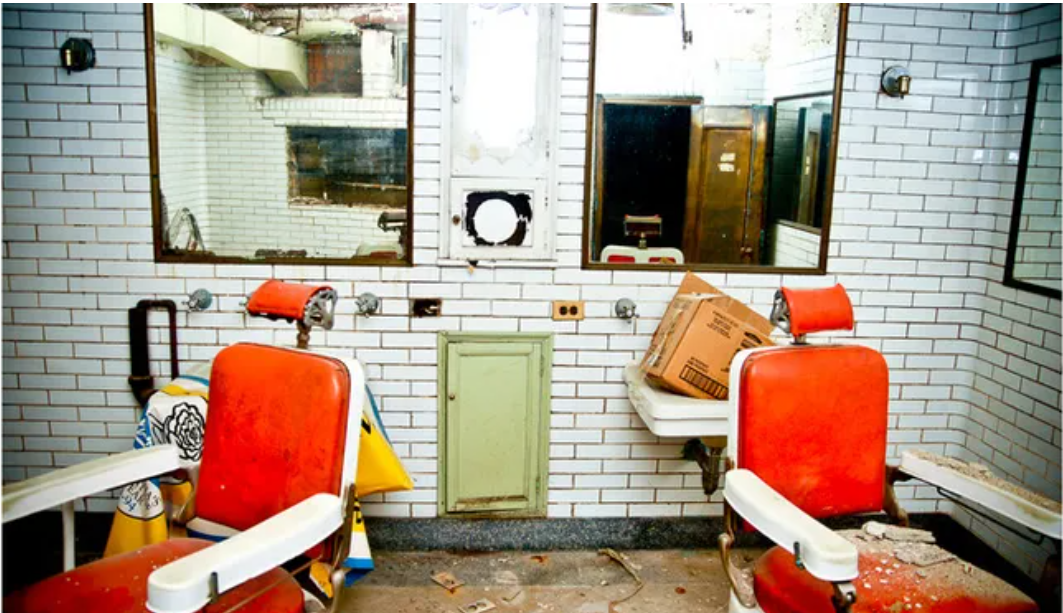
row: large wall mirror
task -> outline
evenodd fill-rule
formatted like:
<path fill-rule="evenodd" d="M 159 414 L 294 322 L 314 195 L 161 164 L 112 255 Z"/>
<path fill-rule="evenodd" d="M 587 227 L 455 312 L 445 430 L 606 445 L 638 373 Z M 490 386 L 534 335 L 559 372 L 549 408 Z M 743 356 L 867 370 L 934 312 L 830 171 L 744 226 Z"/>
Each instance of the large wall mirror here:
<path fill-rule="evenodd" d="M 1061 150 L 1063 103 L 1060 57 L 1056 56 L 1032 63 L 1016 185 L 1015 196 L 1005 269 L 1005 284 L 1044 295 L 1060 298 L 1063 285 L 1063 222 L 1061 198 Z"/>
<path fill-rule="evenodd" d="M 156 261 L 293 262 L 307 261 L 401 266 L 410 262 L 413 17 L 413 4 L 165 4 L 146 4 L 150 132 Z"/>
<path fill-rule="evenodd" d="M 825 273 L 839 116 L 847 4 L 793 4 L 643 3 L 597 5 L 594 9 L 583 261 L 586 268 L 620 268 L 766 271 L 804 273 Z"/>

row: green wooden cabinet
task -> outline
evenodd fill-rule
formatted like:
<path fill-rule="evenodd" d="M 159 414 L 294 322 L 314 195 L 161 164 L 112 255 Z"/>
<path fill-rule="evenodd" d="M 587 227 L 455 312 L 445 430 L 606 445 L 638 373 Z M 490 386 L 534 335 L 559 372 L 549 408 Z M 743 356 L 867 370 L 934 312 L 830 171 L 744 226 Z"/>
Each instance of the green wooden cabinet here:
<path fill-rule="evenodd" d="M 552 345 L 550 335 L 441 333 L 439 345 L 440 459 L 439 514 L 545 516 L 549 414 L 550 376 Z"/>

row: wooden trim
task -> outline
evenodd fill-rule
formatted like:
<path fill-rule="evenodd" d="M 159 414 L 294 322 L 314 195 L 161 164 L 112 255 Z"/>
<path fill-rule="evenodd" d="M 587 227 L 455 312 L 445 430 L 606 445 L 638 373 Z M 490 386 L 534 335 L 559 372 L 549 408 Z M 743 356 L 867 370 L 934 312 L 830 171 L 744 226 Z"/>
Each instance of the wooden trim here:
<path fill-rule="evenodd" d="M 547 511 L 549 472 L 549 442 L 552 390 L 553 334 L 537 332 L 455 332 L 441 331 L 437 337 L 437 426 L 438 434 L 437 473 L 437 516 L 466 519 L 491 518 L 545 518 Z M 544 383 L 540 392 L 539 456 L 541 478 L 535 493 L 533 508 L 513 511 L 457 512 L 447 510 L 446 487 L 447 393 L 446 385 L 449 347 L 451 343 L 478 343 L 531 342 L 541 344 L 541 375 L 540 380 Z"/>
<path fill-rule="evenodd" d="M 701 189 L 704 170 L 702 156 L 702 141 L 705 128 L 701 106 L 695 106 L 692 110 L 690 122 L 690 132 L 688 150 L 687 194 L 684 215 L 685 222 L 681 247 L 685 261 L 689 262 L 695 260 L 700 250 L 700 231 L 699 208 L 698 204 L 701 200 Z"/>
<path fill-rule="evenodd" d="M 405 267 L 413 266 L 414 222 L 413 200 L 414 196 L 414 120 L 416 77 L 416 8 L 414 3 L 408 3 L 407 92 L 407 145 L 406 192 L 407 227 L 403 259 L 385 259 L 369 257 L 335 258 L 293 257 L 271 257 L 261 258 L 234 256 L 222 256 L 199 253 L 184 254 L 164 251 L 162 209 L 158 133 L 158 115 L 154 49 L 155 45 L 153 8 L 151 3 L 144 3 L 149 158 L 150 185 L 152 202 L 152 226 L 154 261 L 158 263 L 255 264 L 264 264 L 356 266 Z"/>
<path fill-rule="evenodd" d="M 591 259 L 591 226 L 590 212 L 592 205 L 593 174 L 592 170 L 595 160 L 595 132 L 594 128 L 595 116 L 595 77 L 598 11 L 598 4 L 593 4 L 591 8 L 590 33 L 589 66 L 587 98 L 586 121 L 584 185 L 584 202 L 581 249 L 581 267 L 586 270 L 593 263 Z"/>
<path fill-rule="evenodd" d="M 780 102 L 785 102 L 795 100 L 828 96 L 832 96 L 834 92 L 829 90 L 827 91 L 822 91 L 777 97 L 773 99 L 773 108 L 777 106 Z"/>
<path fill-rule="evenodd" d="M 1032 61 L 1029 87 L 1027 92 L 1020 153 L 1015 182 L 1015 186 L 1006 253 L 1003 282 L 1004 285 L 1047 297 L 1059 299 L 1063 296 L 1063 291 L 1058 290 L 1015 278 L 1014 271 L 1020 228 L 1026 178 L 1028 170 L 1036 102 L 1037 90 L 1040 84 L 1040 70 L 1045 67 L 1060 64 L 1062 56 L 1057 55 Z"/>
<path fill-rule="evenodd" d="M 595 151 L 595 74 L 597 47 L 598 4 L 592 5 L 588 86 L 586 156 L 584 179 L 585 188 L 584 203 L 583 242 L 581 257 L 582 270 L 638 270 L 716 272 L 735 272 L 765 274 L 822 275 L 827 273 L 830 226 L 832 215 L 838 145 L 840 133 L 840 118 L 842 106 L 844 70 L 849 14 L 849 3 L 839 3 L 837 44 L 834 86 L 833 95 L 832 140 L 830 145 L 824 191 L 823 227 L 821 233 L 820 250 L 818 266 L 814 268 L 801 268 L 759 265 L 736 265 L 692 263 L 686 264 L 612 264 L 592 260 L 589 238 L 591 233 L 590 224 L 594 178 L 592 161 Z M 653 99 L 643 96 L 631 96 L 632 99 Z"/>
<path fill-rule="evenodd" d="M 149 156 L 149 186 L 152 202 L 152 229 L 154 261 L 164 263 L 163 244 L 160 174 L 159 163 L 157 101 L 155 65 L 155 43 L 153 5 L 149 3 L 144 3 L 145 52 L 146 66 L 148 142 Z"/>
<path fill-rule="evenodd" d="M 777 224 L 792 228 L 811 234 L 822 235 L 822 229 L 816 227 L 803 224 L 789 220 L 777 220 Z"/>
<path fill-rule="evenodd" d="M 841 3 L 839 7 L 838 42 L 836 60 L 831 141 L 829 149 L 829 158 L 827 162 L 827 173 L 825 179 L 821 240 L 820 246 L 818 274 L 827 274 L 830 231 L 832 220 L 838 146 L 840 139 L 840 122 L 842 107 L 844 73 L 849 15 L 849 3 Z"/>
<path fill-rule="evenodd" d="M 595 201 L 599 206 L 604 200 L 605 166 L 603 160 L 605 129 L 605 117 L 604 113 L 605 101 L 604 97 L 598 96 L 595 103 L 596 113 L 595 132 L 594 136 L 595 144 L 594 166 L 596 171 L 594 175 L 594 189 Z M 595 258 L 599 258 L 602 249 L 601 236 L 603 221 L 603 216 L 600 209 L 593 219 L 594 228 L 593 233 L 593 242 L 587 247 Z M 592 205 L 591 210 L 595 210 Z"/>

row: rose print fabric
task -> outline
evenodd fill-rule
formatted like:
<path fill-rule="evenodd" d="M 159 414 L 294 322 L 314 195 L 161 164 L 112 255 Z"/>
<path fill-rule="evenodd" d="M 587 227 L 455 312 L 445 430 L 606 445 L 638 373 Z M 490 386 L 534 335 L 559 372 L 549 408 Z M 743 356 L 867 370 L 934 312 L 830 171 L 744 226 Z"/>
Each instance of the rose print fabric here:
<path fill-rule="evenodd" d="M 193 516 L 192 493 L 198 472 L 198 463 L 201 458 L 208 401 L 209 365 L 193 367 L 191 372 L 176 379 L 151 396 L 139 422 L 134 440 L 134 450 L 160 444 L 173 444 L 179 448 L 182 470 L 170 475 L 128 485 L 122 488 L 104 555 L 109 556 L 136 550 L 149 544 L 166 541 L 170 536 L 179 536 L 168 529 L 170 524 L 183 524 Z"/>

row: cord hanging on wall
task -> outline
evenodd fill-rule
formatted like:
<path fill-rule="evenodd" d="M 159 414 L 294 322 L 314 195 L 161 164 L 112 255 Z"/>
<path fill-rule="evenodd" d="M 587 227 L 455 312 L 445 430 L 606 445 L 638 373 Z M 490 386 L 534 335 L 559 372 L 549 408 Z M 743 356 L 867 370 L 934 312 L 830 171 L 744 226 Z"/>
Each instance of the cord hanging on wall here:
<path fill-rule="evenodd" d="M 91 40 L 82 38 L 68 38 L 60 48 L 60 62 L 62 67 L 66 69 L 68 74 L 72 72 L 80 72 L 96 66 L 96 53 Z"/>

